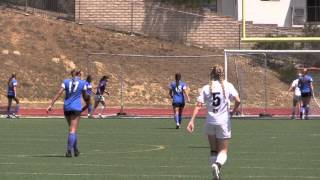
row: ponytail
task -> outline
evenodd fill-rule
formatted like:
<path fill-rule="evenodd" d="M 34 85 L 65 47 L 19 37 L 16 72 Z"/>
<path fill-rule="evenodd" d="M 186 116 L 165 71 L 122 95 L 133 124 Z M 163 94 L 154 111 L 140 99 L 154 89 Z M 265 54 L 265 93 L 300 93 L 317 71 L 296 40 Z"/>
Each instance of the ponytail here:
<path fill-rule="evenodd" d="M 180 84 L 179 85 L 181 78 L 181 74 L 180 73 L 176 73 L 175 75 L 176 85 L 177 89 L 178 88 Z"/>
<path fill-rule="evenodd" d="M 212 70 L 210 75 L 211 77 L 210 76 L 209 88 L 210 86 L 210 91 L 213 92 L 214 86 L 213 88 L 214 84 L 214 81 L 219 81 L 219 82 L 221 85 L 223 93 L 224 98 L 226 99 L 225 88 L 223 78 L 224 80 L 224 72 L 223 67 L 219 65 L 216 65 L 212 67 Z"/>
<path fill-rule="evenodd" d="M 10 86 L 12 79 L 16 77 L 17 76 L 13 73 L 9 79 L 7 84 L 9 85 L 7 86 Z"/>

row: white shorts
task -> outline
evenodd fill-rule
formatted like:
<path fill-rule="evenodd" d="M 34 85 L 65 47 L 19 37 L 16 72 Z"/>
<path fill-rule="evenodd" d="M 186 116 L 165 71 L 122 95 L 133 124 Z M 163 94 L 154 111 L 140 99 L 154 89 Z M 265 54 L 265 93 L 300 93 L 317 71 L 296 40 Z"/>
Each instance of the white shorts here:
<path fill-rule="evenodd" d="M 219 139 L 227 139 L 231 138 L 231 123 L 224 124 L 220 125 L 217 125 L 206 123 L 204 129 L 205 134 L 210 135 L 214 135 Z"/>
<path fill-rule="evenodd" d="M 105 100 L 104 96 L 100 95 L 95 95 L 94 100 L 97 102 L 104 102 Z"/>

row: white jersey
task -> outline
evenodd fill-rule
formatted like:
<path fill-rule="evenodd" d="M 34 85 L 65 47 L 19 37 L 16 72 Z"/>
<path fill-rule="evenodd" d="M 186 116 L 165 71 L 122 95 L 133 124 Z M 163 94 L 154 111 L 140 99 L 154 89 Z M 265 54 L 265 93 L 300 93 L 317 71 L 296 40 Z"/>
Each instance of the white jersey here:
<path fill-rule="evenodd" d="M 219 125 L 229 123 L 230 119 L 229 110 L 230 100 L 239 95 L 237 91 L 232 84 L 226 81 L 223 81 L 224 86 L 224 93 L 223 93 L 222 87 L 219 81 L 213 81 L 213 87 L 212 91 L 209 85 L 206 85 L 201 89 L 199 97 L 198 96 L 197 101 L 201 103 L 206 104 L 207 109 L 208 113 L 207 111 L 206 123 L 217 125 Z M 224 95 L 225 92 L 225 98 Z"/>
<path fill-rule="evenodd" d="M 297 79 L 293 81 L 291 87 L 294 88 L 294 95 L 297 96 L 301 96 L 301 92 L 299 86 L 298 88 L 299 80 L 300 79 Z"/>

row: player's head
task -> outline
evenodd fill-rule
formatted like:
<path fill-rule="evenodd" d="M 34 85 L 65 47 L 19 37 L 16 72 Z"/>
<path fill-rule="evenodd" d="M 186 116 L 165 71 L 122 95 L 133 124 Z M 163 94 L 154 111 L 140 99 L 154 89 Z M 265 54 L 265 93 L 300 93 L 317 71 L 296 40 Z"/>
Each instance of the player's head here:
<path fill-rule="evenodd" d="M 181 74 L 180 73 L 176 73 L 175 75 L 175 79 L 176 81 L 180 81 L 181 79 Z"/>
<path fill-rule="evenodd" d="M 303 75 L 307 75 L 308 73 L 308 69 L 306 68 L 304 68 L 302 72 Z"/>
<path fill-rule="evenodd" d="M 88 75 L 86 79 L 87 82 L 91 83 L 92 81 L 92 76 L 90 75 Z"/>
<path fill-rule="evenodd" d="M 71 75 L 73 78 L 76 77 L 81 77 L 81 70 L 74 69 L 72 70 L 71 71 Z"/>
<path fill-rule="evenodd" d="M 225 89 L 223 81 L 224 77 L 224 70 L 222 66 L 218 65 L 214 65 L 211 69 L 210 77 L 211 79 L 211 83 L 210 88 L 212 92 L 214 88 L 213 85 L 214 84 L 213 81 L 219 81 L 221 85 L 223 92 L 224 98 L 226 98 Z"/>
<path fill-rule="evenodd" d="M 104 75 L 101 79 L 100 81 L 106 81 L 110 78 L 109 77 L 108 75 Z"/>
<path fill-rule="evenodd" d="M 8 81 L 8 84 L 9 86 L 13 78 L 16 78 L 16 73 L 12 73 Z"/>
<path fill-rule="evenodd" d="M 224 70 L 222 66 L 218 65 L 214 65 L 211 69 L 211 74 L 210 72 L 211 80 L 217 80 L 222 81 L 224 77 Z"/>

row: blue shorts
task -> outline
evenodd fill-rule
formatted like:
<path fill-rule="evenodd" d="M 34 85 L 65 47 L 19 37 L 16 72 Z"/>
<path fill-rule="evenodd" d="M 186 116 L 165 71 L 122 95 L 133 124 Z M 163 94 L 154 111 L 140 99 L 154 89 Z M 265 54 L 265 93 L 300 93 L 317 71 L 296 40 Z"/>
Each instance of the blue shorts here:
<path fill-rule="evenodd" d="M 65 117 L 72 116 L 80 116 L 81 115 L 81 111 L 64 111 L 64 115 Z"/>
<path fill-rule="evenodd" d="M 174 108 L 179 107 L 180 108 L 184 108 L 185 107 L 185 103 L 172 103 L 172 105 Z"/>

